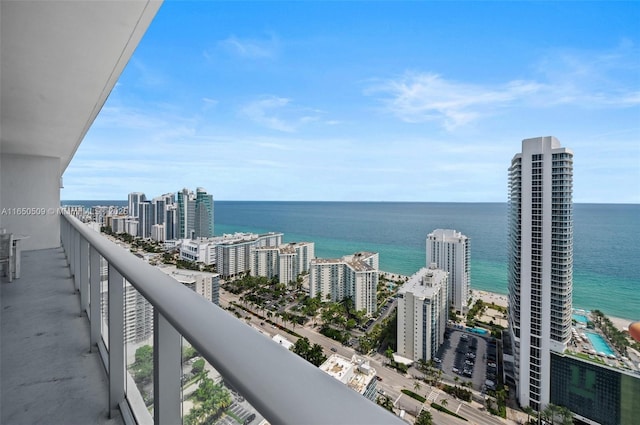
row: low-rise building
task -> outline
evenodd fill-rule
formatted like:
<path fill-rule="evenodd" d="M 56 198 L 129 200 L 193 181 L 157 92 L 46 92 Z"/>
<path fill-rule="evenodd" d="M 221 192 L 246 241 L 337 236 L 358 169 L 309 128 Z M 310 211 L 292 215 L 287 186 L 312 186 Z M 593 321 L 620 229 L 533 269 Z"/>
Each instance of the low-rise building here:
<path fill-rule="evenodd" d="M 369 361 L 355 355 L 350 359 L 337 354 L 332 354 L 320 367 L 321 370 L 335 378 L 355 391 L 363 395 L 369 399 L 375 402 L 377 390 L 376 392 L 377 381 L 375 369 L 371 367 Z"/>

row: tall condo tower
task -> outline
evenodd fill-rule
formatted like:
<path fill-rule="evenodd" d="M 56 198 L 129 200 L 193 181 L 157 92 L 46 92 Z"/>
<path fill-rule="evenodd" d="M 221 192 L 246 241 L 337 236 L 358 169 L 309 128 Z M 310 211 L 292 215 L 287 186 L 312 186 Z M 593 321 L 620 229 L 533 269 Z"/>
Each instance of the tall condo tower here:
<path fill-rule="evenodd" d="M 572 283 L 572 243 L 573 239 L 572 196 L 573 152 L 561 146 L 555 137 L 540 137 L 522 140 L 522 151 L 513 157 L 509 171 L 508 262 L 509 314 L 509 332 L 513 343 L 514 365 L 518 399 L 521 406 L 529 406 L 536 410 L 543 409 L 549 403 L 550 387 L 551 351 L 563 353 L 571 337 Z"/>
<path fill-rule="evenodd" d="M 180 239 L 191 239 L 195 237 L 195 201 L 196 199 L 194 193 L 185 188 L 177 193 L 177 202 L 178 206 L 177 211 L 177 233 L 176 237 Z"/>
<path fill-rule="evenodd" d="M 209 238 L 214 236 L 214 210 L 213 197 L 202 188 L 196 188 L 195 213 L 195 224 L 194 229 L 195 233 L 195 237 Z"/>
<path fill-rule="evenodd" d="M 137 218 L 139 214 L 139 203 L 145 201 L 146 197 L 144 193 L 138 192 L 133 192 L 128 194 L 128 214 L 129 216 Z"/>
<path fill-rule="evenodd" d="M 426 245 L 426 266 L 435 263 L 438 268 L 449 273 L 448 294 L 448 299 L 449 303 L 457 312 L 462 314 L 466 313 L 470 287 L 470 249 L 469 238 L 461 233 L 451 229 L 436 229 L 427 236 Z"/>
<path fill-rule="evenodd" d="M 437 352 L 443 341 L 448 318 L 447 293 L 448 272 L 438 269 L 433 262 L 428 268 L 423 268 L 410 277 L 408 281 L 403 284 L 398 291 L 397 328 L 397 352 L 402 356 L 416 361 L 420 359 L 427 361 L 435 357 Z"/>

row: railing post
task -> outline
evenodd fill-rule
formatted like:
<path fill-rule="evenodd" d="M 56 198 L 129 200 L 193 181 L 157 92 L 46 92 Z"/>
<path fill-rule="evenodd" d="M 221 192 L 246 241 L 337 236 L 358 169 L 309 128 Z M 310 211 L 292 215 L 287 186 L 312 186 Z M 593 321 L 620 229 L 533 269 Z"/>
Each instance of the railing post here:
<path fill-rule="evenodd" d="M 69 267 L 70 272 L 72 279 L 74 278 L 75 268 L 75 248 L 74 244 L 75 234 L 77 233 L 76 229 L 70 226 L 67 251 L 67 256 Z"/>
<path fill-rule="evenodd" d="M 182 424 L 181 409 L 181 378 L 182 374 L 181 357 L 181 334 L 154 308 L 154 424 Z"/>
<path fill-rule="evenodd" d="M 80 288 L 80 299 L 81 315 L 85 313 L 89 314 L 89 274 L 89 243 L 80 235 L 79 242 L 80 259 L 79 264 L 80 268 L 79 272 Z"/>
<path fill-rule="evenodd" d="M 80 288 L 80 268 L 81 270 L 80 253 L 81 249 L 80 244 L 81 237 L 80 232 L 75 231 L 75 235 L 74 240 L 73 246 L 74 244 L 74 267 L 73 271 L 74 279 L 74 284 L 77 292 Z"/>
<path fill-rule="evenodd" d="M 63 215 L 59 215 L 60 221 L 60 241 L 61 247 L 65 248 L 65 244 L 66 224 L 66 220 Z M 66 254 L 65 252 L 65 256 L 66 258 Z"/>
<path fill-rule="evenodd" d="M 108 280 L 108 307 L 109 363 L 109 409 L 110 417 L 114 417 L 119 408 L 119 404 L 124 401 L 125 395 L 125 369 L 124 346 L 124 280 L 121 274 L 109 263 Z"/>
<path fill-rule="evenodd" d="M 91 351 L 97 350 L 97 345 L 100 339 L 101 321 L 102 321 L 101 312 L 101 291 L 100 255 L 94 247 L 90 245 L 90 311 L 89 315 L 90 321 L 90 347 Z"/>

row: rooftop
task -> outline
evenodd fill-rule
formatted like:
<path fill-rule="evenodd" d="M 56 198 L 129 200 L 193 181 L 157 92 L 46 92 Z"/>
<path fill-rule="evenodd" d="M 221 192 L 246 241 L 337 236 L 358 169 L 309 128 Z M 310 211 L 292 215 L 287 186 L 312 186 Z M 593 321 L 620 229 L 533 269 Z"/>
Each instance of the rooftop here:
<path fill-rule="evenodd" d="M 354 355 L 352 360 L 337 354 L 332 354 L 320 367 L 320 369 L 348 386 L 357 392 L 362 394 L 365 390 L 372 379 L 375 379 L 376 373 L 375 369 L 371 368 L 368 361 Z"/>
<path fill-rule="evenodd" d="M 401 286 L 398 293 L 410 293 L 427 298 L 431 298 L 435 294 L 438 289 L 439 283 L 446 279 L 447 272 L 436 268 L 422 268 L 410 277 L 408 281 Z"/>
<path fill-rule="evenodd" d="M 312 260 L 312 263 L 319 264 L 346 264 L 350 267 L 356 271 L 372 271 L 377 270 L 366 262 L 369 258 L 378 254 L 371 252 L 357 252 L 357 253 L 339 258 L 330 259 L 316 258 Z"/>

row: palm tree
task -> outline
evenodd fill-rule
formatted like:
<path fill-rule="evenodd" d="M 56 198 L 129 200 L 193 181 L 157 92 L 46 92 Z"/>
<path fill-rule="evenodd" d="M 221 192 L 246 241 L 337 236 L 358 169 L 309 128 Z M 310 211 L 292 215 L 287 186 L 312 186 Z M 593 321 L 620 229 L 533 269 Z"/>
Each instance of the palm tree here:
<path fill-rule="evenodd" d="M 444 407 L 446 408 L 448 404 L 448 399 L 443 399 L 440 404 Z"/>
<path fill-rule="evenodd" d="M 529 424 L 530 420 L 530 416 L 535 414 L 535 413 L 534 409 L 529 406 L 525 406 L 523 409 L 523 410 L 527 415 L 527 424 Z"/>
<path fill-rule="evenodd" d="M 414 425 L 432 425 L 433 421 L 432 416 L 430 412 L 426 410 L 422 410 L 415 420 Z"/>
<path fill-rule="evenodd" d="M 557 413 L 560 419 L 560 425 L 573 425 L 573 414 L 570 410 L 570 409 L 564 406 L 557 406 Z"/>
<path fill-rule="evenodd" d="M 415 379 L 414 382 L 414 386 L 413 386 L 415 391 L 417 392 L 418 391 L 421 389 L 421 385 L 419 381 L 420 380 Z"/>
<path fill-rule="evenodd" d="M 455 386 L 457 389 L 458 382 L 459 384 L 460 378 L 457 376 L 455 376 L 454 379 Z"/>

